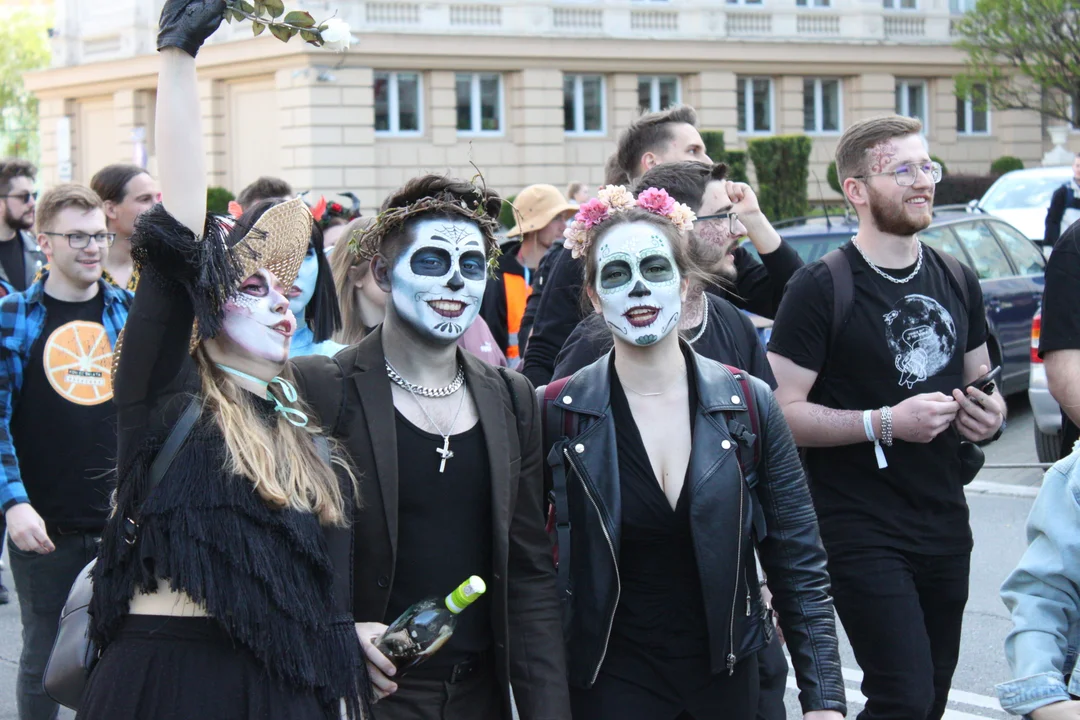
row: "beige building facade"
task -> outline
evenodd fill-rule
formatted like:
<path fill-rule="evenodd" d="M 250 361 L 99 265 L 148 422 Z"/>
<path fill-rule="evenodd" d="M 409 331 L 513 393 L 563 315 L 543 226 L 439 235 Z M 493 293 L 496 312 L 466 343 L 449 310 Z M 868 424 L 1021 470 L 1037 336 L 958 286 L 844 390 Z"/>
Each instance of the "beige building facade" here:
<path fill-rule="evenodd" d="M 951 45 L 963 0 L 510 0 L 436 1 L 287 0 L 288 9 L 306 9 L 319 20 L 335 13 L 351 23 L 357 43 L 345 54 L 330 54 L 294 40 L 286 45 L 268 35 L 252 39 L 249 25 L 224 26 L 198 56 L 209 183 L 236 192 L 261 174 L 282 176 L 297 189 L 325 193 L 356 191 L 366 214 L 391 190 L 423 170 L 472 177 L 479 169 L 488 185 L 508 195 L 533 182 L 599 184 L 619 133 L 643 108 L 656 109 L 680 100 L 697 108 L 702 129 L 723 130 L 728 148 L 744 148 L 748 139 L 805 132 L 813 138 L 811 197 L 839 199 L 826 185 L 825 172 L 840 133 L 853 120 L 896 111 L 922 118 L 932 152 L 954 172 L 987 173 L 994 158 L 1013 154 L 1034 167 L 1049 147 L 1043 120 L 1035 113 L 987 111 L 955 97 L 954 77 L 962 68 L 962 55 Z M 43 182 L 88 181 L 95 170 L 111 162 L 142 162 L 155 171 L 154 111 L 157 62 L 153 44 L 162 0 L 57 0 L 53 68 L 26 76 L 27 85 L 40 99 Z"/>

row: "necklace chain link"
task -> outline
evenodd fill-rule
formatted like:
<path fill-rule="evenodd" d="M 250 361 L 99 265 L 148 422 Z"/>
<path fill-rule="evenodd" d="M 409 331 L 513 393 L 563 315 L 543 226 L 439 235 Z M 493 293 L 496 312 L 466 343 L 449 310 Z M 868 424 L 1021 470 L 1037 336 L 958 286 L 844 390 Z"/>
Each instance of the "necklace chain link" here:
<path fill-rule="evenodd" d="M 889 281 L 895 284 L 904 284 L 909 282 L 915 278 L 920 272 L 923 262 L 923 246 L 916 236 L 917 248 L 917 258 L 914 270 L 907 276 L 903 278 L 897 278 L 887 273 L 876 265 L 869 259 L 855 240 L 854 235 L 851 240 L 852 244 L 856 249 L 862 258 L 874 272 Z"/>
<path fill-rule="evenodd" d="M 411 383 L 403 378 L 392 366 L 389 361 L 385 361 L 386 372 L 389 378 L 393 383 L 415 395 L 430 398 L 437 398 L 448 397 L 459 391 L 464 384 L 465 376 L 463 367 L 459 365 L 456 376 L 450 384 L 442 388 L 431 388 Z"/>

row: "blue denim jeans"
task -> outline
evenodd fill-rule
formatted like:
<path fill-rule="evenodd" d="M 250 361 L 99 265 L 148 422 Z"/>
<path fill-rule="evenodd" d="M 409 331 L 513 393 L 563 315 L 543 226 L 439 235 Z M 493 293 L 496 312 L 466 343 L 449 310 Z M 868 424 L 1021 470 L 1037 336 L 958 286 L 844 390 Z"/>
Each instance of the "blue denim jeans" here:
<path fill-rule="evenodd" d="M 70 590 L 80 570 L 96 556 L 98 536 L 94 534 L 53 534 L 49 535 L 56 548 L 52 553 L 42 554 L 21 551 L 9 539 L 8 548 L 11 571 L 15 584 L 20 607 L 23 643 L 16 686 L 16 696 L 19 720 L 55 720 L 59 706 L 45 694 L 43 686 L 44 671 L 57 634 L 60 615 Z"/>

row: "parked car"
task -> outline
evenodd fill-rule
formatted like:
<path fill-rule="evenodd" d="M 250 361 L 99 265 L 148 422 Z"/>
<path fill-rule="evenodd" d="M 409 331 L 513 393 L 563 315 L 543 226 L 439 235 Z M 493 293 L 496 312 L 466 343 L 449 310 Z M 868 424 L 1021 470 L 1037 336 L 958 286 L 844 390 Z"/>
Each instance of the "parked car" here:
<path fill-rule="evenodd" d="M 1041 307 L 1033 319 L 1030 348 L 1030 373 L 1028 396 L 1034 419 L 1035 446 L 1039 462 L 1056 462 L 1061 456 L 1062 419 L 1060 406 L 1050 393 L 1044 364 L 1038 353 L 1041 328 Z"/>
<path fill-rule="evenodd" d="M 986 192 L 981 199 L 971 205 L 972 209 L 984 212 L 1004 220 L 1020 230 L 1027 238 L 1041 243 L 1045 234 L 1045 219 L 1053 192 L 1073 177 L 1071 166 L 1060 166 L 1015 170 L 1002 175 Z"/>
<path fill-rule="evenodd" d="M 1006 395 L 1027 391 L 1030 374 L 1030 351 L 1032 320 L 1040 304 L 1044 283 L 1045 259 L 1039 247 L 1011 225 L 994 217 L 959 211 L 936 212 L 932 225 L 919 234 L 920 239 L 937 250 L 947 252 L 974 269 L 982 288 L 990 335 L 987 342 L 992 364 L 1002 366 L 1001 388 Z M 852 217 L 814 218 L 778 222 L 776 228 L 808 264 L 849 241 L 859 228 Z M 744 246 L 753 253 L 753 246 L 748 243 Z"/>

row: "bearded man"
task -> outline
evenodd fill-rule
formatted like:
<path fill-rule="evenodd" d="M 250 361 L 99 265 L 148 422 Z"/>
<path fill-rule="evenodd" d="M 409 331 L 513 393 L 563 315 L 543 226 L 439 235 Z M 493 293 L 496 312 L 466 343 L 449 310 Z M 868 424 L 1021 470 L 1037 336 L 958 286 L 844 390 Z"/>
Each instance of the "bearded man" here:
<path fill-rule="evenodd" d="M 0 250 L 0 297 L 25 290 L 33 281 L 46 262 L 45 254 L 37 244 L 33 232 L 38 193 L 35 188 L 36 167 L 28 161 L 19 159 L 0 160 Z"/>
<path fill-rule="evenodd" d="M 545 529 L 540 417 L 531 385 L 518 373 L 494 368 L 458 348 L 456 342 L 478 316 L 496 243 L 499 197 L 468 183 L 433 174 L 413 179 L 389 197 L 356 248 L 369 261 L 371 277 L 388 296 L 384 323 L 358 344 L 330 357 L 311 356 L 296 361 L 297 384 L 328 432 L 343 445 L 361 481 L 362 503 L 354 524 L 354 615 L 378 696 L 375 720 L 511 720 L 511 689 L 521 720 L 566 720 L 570 715 L 560 615 L 549 536 Z M 437 653 L 403 677 L 374 644 L 389 624 L 416 601 L 446 595 L 473 574 L 487 582 L 488 592 L 460 615 L 455 632 Z"/>
<path fill-rule="evenodd" d="M 917 235 L 931 224 L 934 191 L 943 169 L 930 158 L 919 120 L 890 115 L 851 125 L 838 144 L 836 162 L 846 198 L 859 216 L 859 230 L 849 244 L 798 272 L 789 283 L 776 318 L 767 354 L 778 384 L 776 395 L 799 446 L 805 448 L 810 486 L 828 556 L 836 608 L 864 674 L 862 689 L 868 700 L 858 719 L 938 720 L 944 713 L 959 650 L 963 613 L 967 598 L 972 539 L 963 487 L 972 475 L 961 459 L 962 441 L 979 442 L 999 436 L 1006 407 L 1000 393 L 967 386 L 989 370 L 986 321 L 980 284 L 970 268 L 922 243 Z"/>

